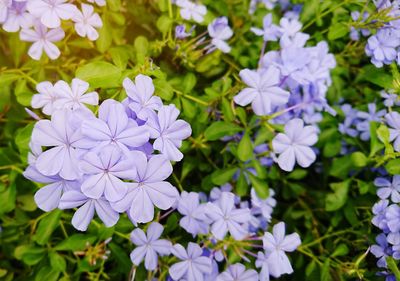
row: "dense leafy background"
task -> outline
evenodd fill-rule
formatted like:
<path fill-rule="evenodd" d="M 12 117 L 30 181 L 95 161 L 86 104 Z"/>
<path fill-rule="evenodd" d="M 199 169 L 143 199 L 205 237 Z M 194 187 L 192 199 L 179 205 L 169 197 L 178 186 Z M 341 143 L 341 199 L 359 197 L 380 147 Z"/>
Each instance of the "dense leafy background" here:
<path fill-rule="evenodd" d="M 27 56 L 27 44 L 19 41 L 18 34 L 0 33 L 0 280 L 127 280 L 132 268 L 129 256 L 132 247 L 127 236 L 134 226 L 123 216 L 115 227 L 106 228 L 100 223 L 92 223 L 86 233 L 77 233 L 70 224 L 72 213 L 58 210 L 45 214 L 35 206 L 33 195 L 39 186 L 23 178 L 21 173 L 27 163 L 28 144 L 34 121 L 23 110 L 29 106 L 37 82 L 48 80 L 53 82 L 61 79 L 69 81 L 75 76 L 83 79 L 99 92 L 101 99 L 113 98 L 122 100 L 125 96 L 122 86 L 123 77 L 133 78 L 140 73 L 152 76 L 156 87 L 156 93 L 166 102 L 174 103 L 182 112 L 182 117 L 192 125 L 193 136 L 183 144 L 184 160 L 175 166 L 171 182 L 181 189 L 208 192 L 213 187 L 232 181 L 233 174 L 240 170 L 239 179 L 234 182 L 235 192 L 243 196 L 248 195 L 250 187 L 244 176 L 250 177 L 251 185 L 266 196 L 267 185 L 275 190 L 278 205 L 274 212 L 274 219 L 286 221 L 289 229 L 301 234 L 303 245 L 291 257 L 296 272 L 290 276 L 284 276 L 281 280 L 377 280 L 374 257 L 367 253 L 368 247 L 374 243 L 375 235 L 371 223 L 371 208 L 376 199 L 371 168 L 389 164 L 392 173 L 398 173 L 399 166 L 394 154 L 381 155 L 385 130 L 376 130 L 381 124 L 373 124 L 371 142 L 363 142 L 350 138 L 345 140 L 357 148 L 357 152 L 346 156 L 339 154 L 344 136 L 338 133 L 338 124 L 343 118 L 343 114 L 334 117 L 324 113 L 324 120 L 320 124 L 321 134 L 317 146 L 321 152 L 317 163 L 310 169 L 296 169 L 290 173 L 283 172 L 275 165 L 267 169 L 261 166 L 251 149 L 256 145 L 271 141 L 275 130 L 282 130 L 279 126 L 272 127 L 265 121 L 259 127 L 251 111 L 233 105 L 232 98 L 243 86 L 237 75 L 241 68 L 256 68 L 262 41 L 249 32 L 250 26 L 260 26 L 266 10 L 260 7 L 253 16 L 248 15 L 249 0 L 203 1 L 209 10 L 204 25 L 196 28 L 197 35 L 205 31 L 205 25 L 216 16 L 227 15 L 235 33 L 229 44 L 233 47 L 231 54 L 213 53 L 205 56 L 200 49 L 194 49 L 191 41 L 179 42 L 174 39 L 174 26 L 182 21 L 177 17 L 177 10 L 168 0 L 132 1 L 107 0 L 107 7 L 99 8 L 104 24 L 98 41 L 93 43 L 72 34 L 71 26 L 63 26 L 70 34 L 60 45 L 62 56 L 54 62 L 44 58 L 36 63 Z M 368 102 L 379 100 L 379 91 L 385 88 L 396 88 L 396 68 L 377 69 L 370 63 L 363 50 L 365 42 L 351 42 L 348 37 L 351 21 L 350 10 L 370 9 L 365 0 L 305 0 L 296 2 L 304 4 L 301 19 L 304 25 L 303 30 L 311 35 L 310 46 L 326 39 L 338 63 L 332 74 L 333 83 L 328 93 L 329 104 L 336 104 L 343 99 L 360 109 L 365 109 Z M 186 235 L 177 228 L 178 215 L 172 215 L 164 220 L 166 227 L 165 233 L 174 241 Z M 237 133 L 244 133 L 242 140 L 220 141 L 220 137 L 231 136 Z M 145 280 L 147 273 L 140 266 L 136 271 L 137 280 Z M 258 171 L 258 177 L 250 176 L 249 167 Z M 281 15 L 278 8 L 274 13 L 277 20 Z M 109 237 L 113 237 L 109 244 L 103 243 Z"/>

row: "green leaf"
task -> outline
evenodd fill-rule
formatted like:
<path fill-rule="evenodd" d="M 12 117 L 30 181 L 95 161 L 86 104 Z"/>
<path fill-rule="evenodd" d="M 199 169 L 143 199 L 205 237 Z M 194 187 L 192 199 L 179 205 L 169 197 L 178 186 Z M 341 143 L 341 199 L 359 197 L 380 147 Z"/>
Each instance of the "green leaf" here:
<path fill-rule="evenodd" d="M 387 169 L 387 172 L 393 175 L 397 175 L 400 174 L 400 159 L 392 159 L 394 160 L 390 160 L 385 166 L 386 171 Z"/>
<path fill-rule="evenodd" d="M 24 127 L 17 130 L 15 139 L 15 143 L 17 146 L 20 153 L 20 156 L 23 161 L 26 162 L 27 156 L 30 150 L 29 145 L 30 140 L 32 132 L 34 125 L 32 122 Z"/>
<path fill-rule="evenodd" d="M 87 244 L 92 244 L 95 240 L 96 242 L 96 236 L 84 234 L 74 234 L 61 242 L 61 243 L 57 245 L 54 249 L 58 251 L 62 251 L 66 250 L 75 251 L 83 250 L 85 249 Z"/>
<path fill-rule="evenodd" d="M 27 86 L 27 83 L 25 79 L 20 79 L 16 84 L 14 91 L 16 98 L 18 102 L 19 103 L 24 106 L 30 106 L 33 93 L 31 92 Z"/>
<path fill-rule="evenodd" d="M 349 31 L 349 27 L 345 24 L 341 23 L 335 23 L 329 27 L 328 35 L 328 39 L 332 41 L 343 37 L 347 35 Z"/>
<path fill-rule="evenodd" d="M 249 134 L 246 132 L 239 143 L 237 153 L 239 159 L 244 162 L 250 160 L 253 156 L 253 145 L 250 138 Z"/>
<path fill-rule="evenodd" d="M 326 259 L 323 265 L 322 264 L 321 273 L 321 281 L 331 281 L 332 279 L 330 272 L 330 259 Z"/>
<path fill-rule="evenodd" d="M 368 158 L 361 152 L 355 152 L 351 154 L 351 160 L 355 167 L 364 167 L 366 166 L 368 162 Z"/>
<path fill-rule="evenodd" d="M 48 266 L 44 266 L 46 267 L 42 267 L 36 275 L 34 280 L 37 281 L 57 281 L 60 274 L 60 271 Z"/>
<path fill-rule="evenodd" d="M 78 68 L 76 72 L 76 77 L 81 79 L 89 83 L 92 88 L 104 88 L 119 87 L 122 74 L 121 69 L 110 63 L 102 61 L 95 61 L 97 62 L 92 62 L 83 66 Z"/>
<path fill-rule="evenodd" d="M 135 40 L 134 42 L 134 46 L 136 53 L 136 58 L 137 62 L 143 64 L 144 62 L 145 57 L 148 55 L 149 51 L 149 43 L 146 37 L 142 36 L 138 36 Z"/>
<path fill-rule="evenodd" d="M 242 128 L 232 123 L 225 122 L 221 121 L 218 121 L 213 123 L 205 130 L 204 134 L 206 139 L 211 141 L 220 139 L 221 138 L 225 136 L 231 136 L 243 130 Z"/>
<path fill-rule="evenodd" d="M 333 253 L 332 252 L 332 257 L 343 256 L 347 255 L 349 253 L 349 249 L 347 245 L 343 243 L 342 243 L 337 246 L 336 247 Z"/>
<path fill-rule="evenodd" d="M 155 88 L 155 94 L 163 99 L 167 101 L 169 101 L 173 98 L 174 94 L 174 90 L 170 84 L 164 79 L 158 78 L 157 78 L 153 80 L 153 81 Z"/>
<path fill-rule="evenodd" d="M 395 275 L 396 279 L 396 280 L 400 280 L 400 272 L 397 265 L 395 260 L 391 257 L 387 256 L 389 257 L 386 257 L 386 260 L 388 267 L 393 274 Z"/>
<path fill-rule="evenodd" d="M 16 196 L 16 186 L 15 182 L 13 182 L 1 192 L 0 193 L 0 215 L 11 211 L 15 208 Z M 1 182 L 0 185 L 1 187 Z"/>
<path fill-rule="evenodd" d="M 33 240 L 37 242 L 40 245 L 45 245 L 48 241 L 52 234 L 54 230 L 58 227 L 62 212 L 60 209 L 55 209 L 40 221 L 38 227 L 34 236 L 33 235 Z"/>
<path fill-rule="evenodd" d="M 350 170 L 352 167 L 352 162 L 349 155 L 339 158 L 335 158 L 332 163 L 332 165 L 329 174 L 338 178 L 345 179 L 348 177 L 348 174 Z"/>
<path fill-rule="evenodd" d="M 370 122 L 370 157 L 375 155 L 378 152 L 384 148 L 384 145 L 379 141 L 377 133 L 377 127 L 378 123 L 376 122 Z"/>
<path fill-rule="evenodd" d="M 118 271 L 125 274 L 126 273 L 130 271 L 132 264 L 128 255 L 127 255 L 125 250 L 120 247 L 115 243 L 111 243 L 107 246 L 110 248 L 112 255 L 112 257 L 116 259 L 118 266 Z"/>
<path fill-rule="evenodd" d="M 221 103 L 221 108 L 224 118 L 224 120 L 231 122 L 235 119 L 234 114 L 230 103 L 226 98 L 222 98 Z"/>
<path fill-rule="evenodd" d="M 156 23 L 156 25 L 159 31 L 165 36 L 169 30 L 171 30 L 173 22 L 173 18 L 172 20 L 168 15 L 161 15 L 163 16 L 159 17 Z"/>
<path fill-rule="evenodd" d="M 118 67 L 123 70 L 125 70 L 130 57 L 129 50 L 128 46 L 117 46 L 119 47 L 114 47 L 109 50 L 113 63 Z"/>
<path fill-rule="evenodd" d="M 105 16 L 102 17 L 103 26 L 99 30 L 99 37 L 96 41 L 96 45 L 98 50 L 102 53 L 106 52 L 111 46 L 113 37 L 112 38 L 113 32 L 108 18 L 106 14 Z"/>
<path fill-rule="evenodd" d="M 189 72 L 184 76 L 182 85 L 183 91 L 183 93 L 187 94 L 191 92 L 195 86 L 197 82 L 197 79 L 195 74 Z"/>
<path fill-rule="evenodd" d="M 28 265 L 32 265 L 36 264 L 41 261 L 45 254 L 45 250 L 44 248 L 40 248 L 33 245 L 22 245 L 15 248 L 14 255 L 16 259 L 21 260 L 26 264 Z"/>
<path fill-rule="evenodd" d="M 53 251 L 49 253 L 49 259 L 51 267 L 56 270 L 60 272 L 64 272 L 66 269 L 66 262 L 64 258 L 56 252 Z"/>
<path fill-rule="evenodd" d="M 334 193 L 331 193 L 326 196 L 325 201 L 325 209 L 328 211 L 335 211 L 343 207 L 347 200 L 349 188 L 351 180 L 346 180 L 346 181 L 335 183 L 330 184 L 330 187 L 333 189 Z"/>
<path fill-rule="evenodd" d="M 236 167 L 231 167 L 233 168 L 223 169 L 217 170 L 212 173 L 211 178 L 212 182 L 217 185 L 222 185 L 226 183 L 231 180 L 233 176 L 236 172 L 239 169 Z"/>
<path fill-rule="evenodd" d="M 257 196 L 261 198 L 261 199 L 265 199 L 268 198 L 269 194 L 269 188 L 267 183 L 261 179 L 251 173 L 247 173 L 247 175 L 248 175 L 253 188 L 255 189 Z"/>
<path fill-rule="evenodd" d="M 248 195 L 248 186 L 246 178 L 243 172 L 241 172 L 239 177 L 236 183 L 236 188 L 235 190 L 238 196 L 244 196 Z"/>
<path fill-rule="evenodd" d="M 392 88 L 392 76 L 388 74 L 386 70 L 382 68 L 377 68 L 373 65 L 368 65 L 364 67 L 363 67 L 360 72 L 356 79 L 356 82 L 363 81 L 367 81 L 378 86 L 382 88 L 388 89 Z"/>

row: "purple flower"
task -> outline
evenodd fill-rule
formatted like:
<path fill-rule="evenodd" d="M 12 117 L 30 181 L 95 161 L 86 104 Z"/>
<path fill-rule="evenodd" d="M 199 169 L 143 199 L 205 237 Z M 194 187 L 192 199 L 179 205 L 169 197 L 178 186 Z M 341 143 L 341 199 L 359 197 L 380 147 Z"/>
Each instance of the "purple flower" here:
<path fill-rule="evenodd" d="M 56 28 L 60 27 L 61 23 L 61 19 L 65 20 L 70 19 L 79 11 L 74 4 L 64 3 L 68 1 L 67 0 L 32 0 L 28 2 L 27 7 L 30 13 L 34 16 L 41 19 L 40 20 L 42 24 L 49 28 Z"/>
<path fill-rule="evenodd" d="M 96 28 L 100 28 L 103 26 L 102 21 L 100 17 L 96 12 L 95 14 L 93 6 L 81 3 L 82 12 L 78 10 L 73 16 L 72 19 L 75 23 L 75 29 L 78 35 L 82 37 L 88 37 L 89 40 L 94 41 L 98 39 L 99 35 Z"/>
<path fill-rule="evenodd" d="M 278 38 L 279 34 L 279 30 L 277 26 L 272 22 L 272 14 L 270 13 L 263 17 L 263 29 L 261 29 L 253 27 L 250 29 L 252 32 L 258 36 L 263 36 L 263 40 L 266 41 L 276 41 Z"/>
<path fill-rule="evenodd" d="M 6 20 L 8 16 L 9 9 L 10 9 L 12 4 L 12 0 L 0 0 L 0 23 L 4 23 Z"/>
<path fill-rule="evenodd" d="M 172 245 L 170 241 L 163 239 L 159 239 L 163 231 L 163 226 L 156 222 L 152 222 L 149 226 L 147 230 L 147 236 L 144 231 L 138 228 L 134 229 L 131 234 L 131 240 L 137 247 L 131 252 L 130 257 L 133 263 L 137 266 L 145 259 L 145 268 L 150 271 L 155 270 L 157 266 L 158 262 L 158 255 L 164 256 L 165 255 L 169 255 L 171 251 Z"/>
<path fill-rule="evenodd" d="M 124 198 L 112 204 L 113 208 L 120 212 L 129 211 L 130 218 L 135 222 L 142 223 L 146 223 L 150 221 L 154 218 L 154 205 L 160 209 L 165 210 L 169 208 L 175 203 L 178 198 L 179 194 L 176 188 L 164 180 L 170 176 L 172 172 L 172 165 L 166 158 L 161 155 L 152 156 L 148 161 L 144 153 L 137 151 L 132 151 L 130 157 L 135 160 L 135 165 L 137 170 L 137 174 L 134 179 L 137 183 L 129 183 L 128 192 Z"/>
<path fill-rule="evenodd" d="M 29 166 L 23 173 L 24 177 L 33 181 L 47 184 L 39 189 L 35 194 L 34 197 L 35 202 L 39 208 L 47 212 L 49 212 L 58 207 L 62 193 L 69 190 L 79 190 L 80 183 L 76 181 L 69 181 L 65 180 L 58 176 L 54 176 L 50 177 L 42 175 L 34 166 Z"/>
<path fill-rule="evenodd" d="M 237 263 L 236 264 L 230 265 L 226 271 L 222 273 L 217 277 L 216 281 L 233 281 L 237 280 L 244 281 L 258 281 L 258 275 L 256 271 L 252 269 L 248 270 L 246 270 L 246 268 L 243 264 Z"/>
<path fill-rule="evenodd" d="M 57 28 L 49 30 L 43 25 L 39 23 L 34 26 L 34 29 L 22 29 L 20 36 L 21 41 L 34 42 L 28 51 L 29 56 L 36 60 L 40 60 L 41 57 L 44 50 L 50 59 L 55 60 L 60 56 L 60 52 L 56 45 L 52 42 L 57 42 L 64 38 L 65 34 L 62 28 Z"/>
<path fill-rule="evenodd" d="M 123 86 L 129 98 L 129 107 L 136 115 L 140 119 L 145 121 L 152 116 L 154 119 L 155 110 L 159 110 L 162 106 L 161 98 L 157 96 L 153 96 L 154 92 L 154 87 L 151 77 L 139 74 L 135 79 L 135 84 L 129 78 L 125 78 L 123 82 Z"/>
<path fill-rule="evenodd" d="M 280 154 L 277 161 L 281 169 L 288 171 L 292 171 L 296 162 L 303 168 L 309 167 L 316 159 L 316 153 L 309 147 L 316 143 L 318 139 L 316 126 L 304 126 L 304 122 L 300 119 L 296 118 L 289 121 L 285 126 L 285 133 L 279 133 L 272 141 L 273 152 Z"/>
<path fill-rule="evenodd" d="M 84 194 L 90 198 L 98 199 L 104 195 L 104 196 L 108 201 L 113 202 L 120 200 L 125 196 L 128 190 L 127 184 L 120 179 L 132 179 L 136 173 L 136 170 L 133 164 L 133 160 L 125 156 L 118 147 L 110 145 L 103 148 L 100 153 L 88 152 L 83 158 L 81 162 L 80 168 L 88 177 L 83 181 L 81 189 Z"/>
<path fill-rule="evenodd" d="M 368 42 L 365 48 L 366 54 L 371 57 L 371 62 L 377 67 L 381 67 L 385 64 L 389 64 L 393 62 L 397 57 L 397 53 L 396 49 L 400 44 L 400 37 L 395 33 L 399 32 L 389 28 L 385 28 L 378 30 L 376 34 L 369 37 Z"/>
<path fill-rule="evenodd" d="M 400 101 L 399 100 L 398 95 L 385 92 L 386 91 L 381 91 L 380 94 L 381 97 L 384 98 L 384 102 L 383 102 L 386 107 L 393 107 L 394 105 L 398 106 L 400 105 Z"/>
<path fill-rule="evenodd" d="M 200 23 L 204 21 L 204 16 L 206 15 L 207 11 L 206 7 L 203 5 L 197 4 L 189 0 L 176 0 L 176 5 L 180 7 L 180 14 L 182 18 L 186 20 L 190 20 L 192 19 L 197 22 Z"/>
<path fill-rule="evenodd" d="M 273 197 L 275 193 L 272 189 L 269 190 L 269 194 L 268 198 L 264 199 L 259 198 L 256 193 L 254 189 L 252 187 L 251 192 L 251 200 L 253 208 L 252 209 L 252 213 L 257 213 L 255 214 L 261 213 L 264 218 L 269 222 L 270 222 L 273 209 L 276 205 L 276 201 Z"/>
<path fill-rule="evenodd" d="M 361 111 L 357 112 L 357 117 L 363 120 L 362 122 L 357 123 L 356 127 L 358 131 L 362 132 L 360 136 L 363 141 L 369 140 L 370 136 L 370 122 L 374 121 L 378 122 L 381 121 L 381 117 L 382 117 L 386 114 L 386 110 L 382 109 L 384 110 L 377 111 L 376 105 L 375 103 L 371 103 L 369 104 L 368 105 L 368 112 L 363 112 Z"/>
<path fill-rule="evenodd" d="M 47 82 L 42 82 L 37 84 L 36 89 L 38 92 L 38 94 L 33 95 L 31 102 L 32 107 L 35 108 L 42 108 L 42 112 L 47 115 L 52 115 L 53 112 L 55 108 L 54 103 L 57 100 L 58 96 L 56 92 L 52 83 L 45 81 Z"/>
<path fill-rule="evenodd" d="M 296 35 L 301 29 L 302 28 L 302 24 L 296 19 L 290 19 L 283 17 L 282 19 L 281 17 L 279 30 L 280 32 L 282 37 L 292 37 Z"/>
<path fill-rule="evenodd" d="M 71 119 L 78 117 L 68 110 L 61 110 L 53 113 L 51 120 L 41 120 L 36 123 L 32 133 L 32 142 L 43 147 L 52 147 L 39 155 L 36 160 L 35 165 L 39 172 L 47 176 L 53 176 L 59 174 L 63 179 L 70 180 L 74 180 L 80 177 L 80 172 L 77 166 L 78 160 L 78 156 L 75 148 L 84 148 L 84 142 L 82 142 L 83 137 L 79 130 L 72 125 Z"/>
<path fill-rule="evenodd" d="M 183 25 L 177 25 L 175 28 L 175 38 L 179 39 L 183 39 L 188 37 L 191 36 L 195 27 L 195 25 L 194 25 L 190 28 L 189 32 L 186 32 L 186 26 L 182 24 Z"/>
<path fill-rule="evenodd" d="M 71 190 L 64 193 L 61 198 L 59 206 L 60 209 L 69 209 L 79 207 L 75 213 L 72 219 L 72 225 L 77 229 L 81 231 L 86 231 L 88 226 L 93 218 L 95 211 L 99 217 L 108 228 L 116 224 L 119 218 L 119 214 L 111 207 L 109 202 L 103 198 L 95 199 L 88 198 L 82 193 L 75 190 Z"/>
<path fill-rule="evenodd" d="M 383 234 L 379 234 L 376 238 L 376 241 L 378 245 L 372 245 L 371 248 L 371 253 L 378 259 L 377 263 L 378 267 L 386 267 L 386 257 L 391 256 L 392 256 L 393 252 L 392 248 L 388 243 L 385 234 L 381 233 Z"/>
<path fill-rule="evenodd" d="M 27 2 L 19 2 L 13 1 L 13 5 L 9 8 L 8 13 L 7 19 L 5 21 L 3 25 L 3 29 L 8 32 L 16 32 L 20 30 L 20 28 L 26 29 L 32 27 L 34 22 L 34 18 L 31 14 L 27 12 L 26 7 Z M 0 10 L 2 9 L 0 6 Z"/>
<path fill-rule="evenodd" d="M 391 183 L 387 178 L 376 178 L 374 182 L 375 186 L 380 187 L 377 191 L 377 195 L 382 199 L 386 199 L 390 197 L 393 203 L 400 203 L 400 175 L 394 175 Z"/>
<path fill-rule="evenodd" d="M 245 106 L 251 103 L 255 114 L 262 116 L 263 115 L 267 115 L 271 113 L 274 106 L 278 106 L 285 105 L 288 101 L 290 93 L 284 90 L 279 87 L 280 79 L 280 71 L 275 67 L 271 66 L 263 73 L 258 72 L 247 69 L 241 70 L 239 74 L 241 78 L 248 87 L 239 92 L 239 94 L 234 97 L 234 102 L 242 106 Z"/>
<path fill-rule="evenodd" d="M 229 26 L 227 17 L 218 17 L 220 18 L 216 18 L 213 22 L 208 25 L 208 32 L 211 38 L 212 38 L 211 43 L 214 47 L 220 50 L 225 53 L 229 53 L 231 49 L 231 48 L 225 41 L 232 37 L 233 33 L 232 29 Z"/>
<path fill-rule="evenodd" d="M 99 118 L 82 122 L 82 132 L 97 150 L 99 150 L 103 147 L 109 144 L 112 144 L 117 146 L 127 153 L 130 148 L 140 147 L 148 141 L 149 137 L 148 130 L 142 126 L 137 126 L 136 122 L 128 118 L 123 105 L 120 103 L 109 99 L 102 103 L 99 108 Z"/>
<path fill-rule="evenodd" d="M 285 224 L 281 222 L 273 226 L 273 234 L 268 232 L 264 234 L 263 241 L 263 245 L 265 250 L 268 255 L 269 269 L 270 275 L 276 278 L 281 276 L 283 274 L 287 273 L 289 274 L 293 272 L 293 270 L 289 260 L 285 253 L 294 251 L 301 243 L 300 237 L 297 233 L 293 233 L 285 236 Z"/>
<path fill-rule="evenodd" d="M 400 208 L 398 205 L 394 204 L 387 207 L 385 217 L 386 215 L 387 225 L 388 227 L 391 232 L 399 232 L 400 230 Z"/>
<path fill-rule="evenodd" d="M 175 161 L 179 161 L 183 158 L 183 154 L 177 149 L 182 146 L 182 140 L 188 138 L 192 133 L 190 125 L 186 121 L 182 120 L 176 120 L 180 112 L 173 104 L 168 106 L 163 106 L 158 110 L 157 120 L 150 119 L 148 123 L 149 127 L 149 130 L 151 130 L 151 138 L 154 138 L 155 140 L 153 145 L 154 149 L 158 150 L 166 157 L 170 160 Z"/>
<path fill-rule="evenodd" d="M 202 255 L 203 252 L 199 245 L 189 242 L 186 252 L 185 248 L 179 244 L 174 245 L 171 251 L 173 255 L 183 261 L 174 264 L 169 268 L 169 273 L 174 280 L 200 281 L 204 280 L 204 274 L 210 274 L 212 270 L 211 259 L 208 257 Z"/>
<path fill-rule="evenodd" d="M 352 126 L 355 126 L 358 120 L 357 119 L 357 113 L 358 111 L 352 108 L 351 105 L 347 104 L 342 104 L 341 108 L 345 117 L 345 118 L 344 122 L 339 124 L 339 130 L 342 134 L 346 134 L 352 137 L 356 137 L 358 135 L 358 131 Z"/>
<path fill-rule="evenodd" d="M 389 204 L 389 201 L 387 200 L 380 200 L 379 202 L 375 203 L 372 209 L 373 214 L 375 215 L 372 219 L 372 223 L 376 226 L 380 228 L 382 230 L 388 230 L 386 216 L 386 211 Z"/>
<path fill-rule="evenodd" d="M 242 225 L 251 219 L 250 212 L 249 208 L 240 209 L 236 209 L 234 202 L 234 194 L 229 192 L 223 192 L 219 200 L 212 203 L 207 203 L 207 216 L 212 220 L 211 232 L 217 239 L 221 240 L 225 237 L 228 232 L 237 240 L 242 240 L 248 233 Z"/>
<path fill-rule="evenodd" d="M 82 107 L 85 108 L 84 104 L 94 105 L 98 105 L 99 98 L 97 92 L 92 92 L 86 93 L 89 88 L 89 83 L 86 82 L 77 78 L 73 78 L 70 87 L 66 82 L 61 80 L 54 84 L 54 90 L 57 94 L 57 98 L 54 102 L 54 106 L 59 109 L 60 108 L 66 108 L 74 110 Z"/>
<path fill-rule="evenodd" d="M 181 196 L 178 202 L 178 212 L 183 215 L 179 223 L 181 227 L 185 229 L 189 233 L 195 236 L 199 234 L 207 234 L 209 226 L 207 222 L 208 220 L 206 213 L 206 205 L 199 202 L 199 194 L 194 192 L 187 193 L 189 192 L 185 191 L 181 193 Z"/>
<path fill-rule="evenodd" d="M 268 255 L 262 252 L 258 252 L 257 258 L 255 262 L 255 264 L 257 268 L 261 268 L 260 274 L 259 275 L 260 281 L 270 281 L 270 267 L 268 258 Z"/>
<path fill-rule="evenodd" d="M 282 49 L 281 54 L 281 60 L 279 63 L 275 63 L 279 68 L 281 72 L 281 75 L 285 77 L 289 77 L 298 83 L 304 85 L 308 84 L 310 79 L 311 79 L 310 75 L 309 70 L 306 66 L 311 62 L 311 57 L 310 52 L 306 48 L 298 47 L 290 47 Z"/>
<path fill-rule="evenodd" d="M 385 115 L 385 120 L 389 127 L 390 137 L 390 141 L 394 141 L 393 145 L 395 150 L 395 151 L 400 152 L 400 114 L 397 112 L 393 111 Z"/>

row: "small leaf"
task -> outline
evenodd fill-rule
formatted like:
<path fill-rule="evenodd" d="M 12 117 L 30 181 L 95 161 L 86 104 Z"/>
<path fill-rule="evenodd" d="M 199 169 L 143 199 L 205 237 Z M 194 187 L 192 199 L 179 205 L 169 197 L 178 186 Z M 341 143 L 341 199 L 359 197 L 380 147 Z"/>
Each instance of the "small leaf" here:
<path fill-rule="evenodd" d="M 211 176 L 211 179 L 214 184 L 218 185 L 222 185 L 226 183 L 231 180 L 238 169 L 235 167 L 232 168 L 224 169 L 214 171 Z"/>
<path fill-rule="evenodd" d="M 330 184 L 330 186 L 334 191 L 334 193 L 331 193 L 326 196 L 325 203 L 325 209 L 328 211 L 334 211 L 339 209 L 344 206 L 347 200 L 348 192 L 351 180 L 346 180 L 346 181 L 335 183 Z"/>
<path fill-rule="evenodd" d="M 205 130 L 204 134 L 206 139 L 211 141 L 220 139 L 221 138 L 225 136 L 231 136 L 244 130 L 240 127 L 234 124 L 226 122 L 220 121 L 218 121 L 213 123 Z"/>
<path fill-rule="evenodd" d="M 355 167 L 364 167 L 366 166 L 368 162 L 368 158 L 361 152 L 355 152 L 351 154 L 351 158 L 352 162 L 353 163 Z"/>
<path fill-rule="evenodd" d="M 39 245 L 45 245 L 48 241 L 52 234 L 54 230 L 58 227 L 62 212 L 60 209 L 55 209 L 45 217 L 39 222 L 39 225 L 33 238 Z"/>
<path fill-rule="evenodd" d="M 92 235 L 78 234 L 74 234 L 63 241 L 54 248 L 55 250 L 59 251 L 68 250 L 75 251 L 84 250 L 87 244 L 92 244 L 95 240 L 96 242 L 96 237 Z"/>
<path fill-rule="evenodd" d="M 253 188 L 255 189 L 257 196 L 261 198 L 261 199 L 265 199 L 268 198 L 269 194 L 269 188 L 267 183 L 261 179 L 257 177 L 251 173 L 246 174 L 248 175 L 251 182 Z"/>
<path fill-rule="evenodd" d="M 81 79 L 89 83 L 92 88 L 106 88 L 119 87 L 122 74 L 121 69 L 110 63 L 102 61 L 95 61 L 78 68 L 76 72 L 76 77 Z"/>
<path fill-rule="evenodd" d="M 246 132 L 239 143 L 237 153 L 239 159 L 244 162 L 250 160 L 253 156 L 253 145 L 250 138 L 249 134 Z"/>

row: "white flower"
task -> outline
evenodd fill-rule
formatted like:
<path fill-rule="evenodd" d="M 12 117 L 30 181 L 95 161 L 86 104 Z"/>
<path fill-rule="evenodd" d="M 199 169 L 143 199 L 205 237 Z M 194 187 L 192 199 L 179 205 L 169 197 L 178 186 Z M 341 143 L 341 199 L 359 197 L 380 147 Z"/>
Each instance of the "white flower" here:
<path fill-rule="evenodd" d="M 65 4 L 66 0 L 29 0 L 27 6 L 29 12 L 34 16 L 40 19 L 43 25 L 49 28 L 55 28 L 60 27 L 61 23 L 61 19 L 65 20 L 70 19 L 79 11 L 76 6 L 72 4 L 66 3 Z"/>
<path fill-rule="evenodd" d="M 56 28 L 49 31 L 44 25 L 40 24 L 36 24 L 33 29 L 23 29 L 20 34 L 21 41 L 34 42 L 29 49 L 28 53 L 33 59 L 38 60 L 42 57 L 43 49 L 50 59 L 55 59 L 59 57 L 60 53 L 59 49 L 57 47 L 53 42 L 60 41 L 65 35 L 64 31 L 60 28 Z"/>
<path fill-rule="evenodd" d="M 205 14 L 206 16 L 207 11 L 206 7 L 204 5 L 196 4 L 188 0 L 176 0 L 176 5 L 180 7 L 180 14 L 183 19 L 189 20 L 193 19 L 195 21 L 199 23 L 203 22 L 204 18 Z"/>
<path fill-rule="evenodd" d="M 76 78 L 72 80 L 71 87 L 66 82 L 61 80 L 57 82 L 54 86 L 54 88 L 57 93 L 58 97 L 54 104 L 56 108 L 66 108 L 75 110 L 76 109 L 84 106 L 84 104 L 97 105 L 99 98 L 97 92 L 93 92 L 87 93 L 86 92 L 89 88 L 89 83 Z"/>
<path fill-rule="evenodd" d="M 52 115 L 52 114 L 54 110 L 54 103 L 58 97 L 57 97 L 53 84 L 47 81 L 37 84 L 36 88 L 38 92 L 38 94 L 33 95 L 32 99 L 31 104 L 33 108 L 42 108 L 42 112 L 47 115 Z"/>
<path fill-rule="evenodd" d="M 83 12 L 79 11 L 73 16 L 72 20 L 75 22 L 75 29 L 78 34 L 82 37 L 88 37 L 92 42 L 98 39 L 99 35 L 96 29 L 102 27 L 102 21 L 100 17 L 97 13 L 94 13 L 94 9 L 92 5 L 82 4 L 81 8 Z"/>

